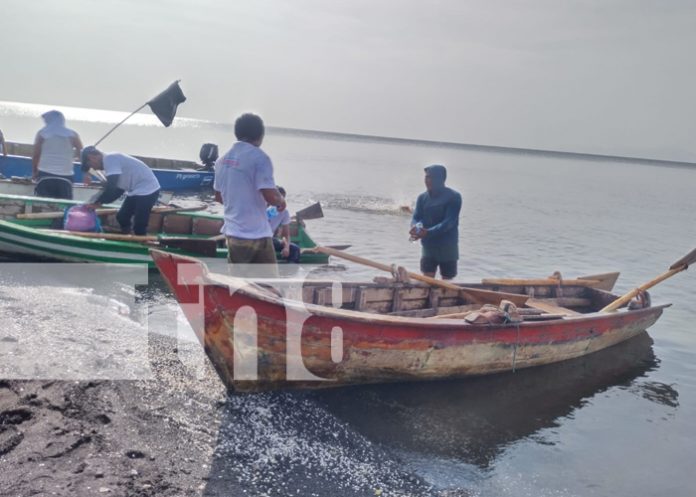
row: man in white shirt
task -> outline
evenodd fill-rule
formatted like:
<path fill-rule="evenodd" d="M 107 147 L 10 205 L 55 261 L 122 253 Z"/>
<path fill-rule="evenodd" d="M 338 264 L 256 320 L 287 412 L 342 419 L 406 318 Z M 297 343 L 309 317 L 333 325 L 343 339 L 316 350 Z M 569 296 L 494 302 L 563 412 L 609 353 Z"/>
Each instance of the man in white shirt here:
<path fill-rule="evenodd" d="M 274 179 L 272 162 L 266 153 L 260 149 L 265 133 L 263 121 L 255 114 L 247 113 L 239 117 L 235 123 L 235 135 L 238 140 L 228 152 L 216 161 L 214 186 L 216 200 L 224 204 L 224 224 L 221 232 L 227 237 L 228 259 L 230 263 L 243 264 L 255 263 L 264 264 L 275 264 L 276 260 L 273 246 L 272 235 L 266 212 L 267 205 L 275 205 L 281 213 L 286 207 L 285 200 L 277 190 Z"/>
<path fill-rule="evenodd" d="M 93 146 L 84 147 L 81 155 L 83 172 L 87 172 L 90 168 L 96 170 L 104 170 L 107 182 L 101 194 L 89 205 L 94 208 L 117 199 L 125 193 L 126 197 L 116 217 L 123 233 L 130 233 L 132 224 L 134 235 L 146 235 L 147 228 L 151 211 L 158 199 L 160 191 L 160 184 L 151 169 L 143 162 L 133 157 L 119 153 L 110 153 L 104 154 Z"/>

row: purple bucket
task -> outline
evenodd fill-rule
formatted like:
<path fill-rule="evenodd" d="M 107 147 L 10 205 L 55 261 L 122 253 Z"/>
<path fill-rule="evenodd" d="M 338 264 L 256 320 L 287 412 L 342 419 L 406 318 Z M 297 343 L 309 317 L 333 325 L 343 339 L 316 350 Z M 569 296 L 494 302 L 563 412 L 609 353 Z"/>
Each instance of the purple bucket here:
<path fill-rule="evenodd" d="M 93 232 L 100 231 L 100 225 L 98 217 L 94 210 L 84 205 L 76 205 L 66 210 L 64 221 L 64 229 L 68 231 L 87 232 Z"/>

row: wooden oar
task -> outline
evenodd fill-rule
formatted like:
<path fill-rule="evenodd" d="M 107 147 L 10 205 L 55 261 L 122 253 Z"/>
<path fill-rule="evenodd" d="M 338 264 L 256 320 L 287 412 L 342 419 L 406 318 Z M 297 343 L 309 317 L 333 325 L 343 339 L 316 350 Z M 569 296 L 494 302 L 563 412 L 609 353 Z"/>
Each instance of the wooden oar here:
<path fill-rule="evenodd" d="M 600 312 L 608 312 L 616 310 L 628 302 L 640 293 L 652 287 L 678 273 L 687 269 L 690 264 L 696 262 L 696 248 L 688 254 L 680 259 L 670 266 L 669 270 L 650 281 L 631 291 L 604 307 Z"/>
<path fill-rule="evenodd" d="M 589 276 L 584 276 L 573 279 L 558 279 L 550 277 L 546 278 L 513 279 L 501 278 L 490 278 L 482 279 L 482 284 L 500 286 L 535 286 L 556 285 L 560 284 L 564 286 L 581 286 L 606 290 L 610 291 L 618 278 L 620 272 L 607 273 Z"/>
<path fill-rule="evenodd" d="M 39 231 L 86 238 L 139 243 L 156 243 L 162 246 L 172 248 L 178 248 L 185 251 L 198 254 L 207 257 L 215 257 L 217 252 L 217 245 L 215 241 L 208 239 L 180 237 L 173 237 L 149 235 L 135 235 L 111 233 L 81 232 L 49 229 L 40 229 Z"/>
<path fill-rule="evenodd" d="M 476 303 L 489 303 L 497 305 L 503 300 L 508 300 L 519 306 L 524 305 L 529 296 L 524 295 L 500 292 L 464 287 L 452 283 L 411 272 L 407 272 L 409 278 L 424 282 L 434 286 L 438 286 L 444 288 L 459 291 L 468 298 Z M 360 264 L 391 273 L 393 268 L 391 266 L 373 261 L 338 250 L 325 247 L 313 247 L 313 251 L 345 259 Z"/>
<path fill-rule="evenodd" d="M 55 234 L 59 234 L 89 238 L 93 238 L 116 241 L 147 242 L 155 242 L 159 240 L 158 236 L 150 235 L 134 235 L 119 233 L 84 232 L 53 229 L 39 229 L 38 231 Z"/>
<path fill-rule="evenodd" d="M 561 284 L 565 285 L 582 286 L 593 287 L 602 282 L 599 280 L 582 280 L 584 279 L 561 280 L 550 278 L 512 279 L 498 278 L 485 278 L 480 281 L 485 285 L 504 286 L 540 286 Z"/>
<path fill-rule="evenodd" d="M 19 219 L 58 219 L 64 217 L 64 211 L 52 211 L 48 212 L 28 213 L 20 213 L 15 216 Z M 171 207 L 167 206 L 155 207 L 152 210 L 153 213 L 166 213 L 187 212 L 203 210 L 208 207 L 204 204 L 200 204 L 192 207 Z M 98 216 L 116 214 L 120 209 L 112 208 L 107 208 L 105 209 L 95 209 Z"/>

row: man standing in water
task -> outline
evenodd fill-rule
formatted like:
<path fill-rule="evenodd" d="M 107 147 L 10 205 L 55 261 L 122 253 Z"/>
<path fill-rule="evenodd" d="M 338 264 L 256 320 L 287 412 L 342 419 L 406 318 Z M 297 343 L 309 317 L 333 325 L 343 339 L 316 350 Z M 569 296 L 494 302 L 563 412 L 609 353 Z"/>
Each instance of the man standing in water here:
<path fill-rule="evenodd" d="M 262 119 L 255 114 L 245 113 L 235 121 L 235 135 L 238 140 L 229 151 L 216 161 L 214 187 L 216 200 L 224 204 L 224 222 L 222 233 L 227 236 L 228 259 L 231 264 L 276 264 L 276 260 L 272 237 L 273 233 L 267 217 L 266 209 L 268 205 L 272 205 L 282 212 L 286 207 L 285 200 L 276 187 L 273 175 L 273 167 L 270 158 L 260 147 L 263 141 L 265 130 Z"/>
<path fill-rule="evenodd" d="M 425 168 L 425 179 L 426 191 L 418 196 L 412 219 L 410 233 L 412 240 L 421 240 L 422 254 L 420 263 L 421 271 L 425 276 L 435 277 L 438 267 L 442 278 L 448 280 L 453 278 L 457 275 L 458 247 L 458 228 L 462 199 L 459 193 L 445 186 L 446 174 L 446 168 L 441 165 L 432 165 Z"/>

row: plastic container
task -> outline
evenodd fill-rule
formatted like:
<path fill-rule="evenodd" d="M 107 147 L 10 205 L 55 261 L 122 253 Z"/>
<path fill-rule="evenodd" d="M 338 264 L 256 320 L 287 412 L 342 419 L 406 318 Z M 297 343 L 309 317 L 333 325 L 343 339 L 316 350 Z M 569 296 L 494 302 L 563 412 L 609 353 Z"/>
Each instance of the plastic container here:
<path fill-rule="evenodd" d="M 268 219 L 270 220 L 277 216 L 278 214 L 278 210 L 276 206 L 269 206 L 266 211 Z"/>
<path fill-rule="evenodd" d="M 67 209 L 64 216 L 64 228 L 66 231 L 87 232 L 96 232 L 101 231 L 101 228 L 98 216 L 94 210 L 83 205 L 76 205 Z"/>

